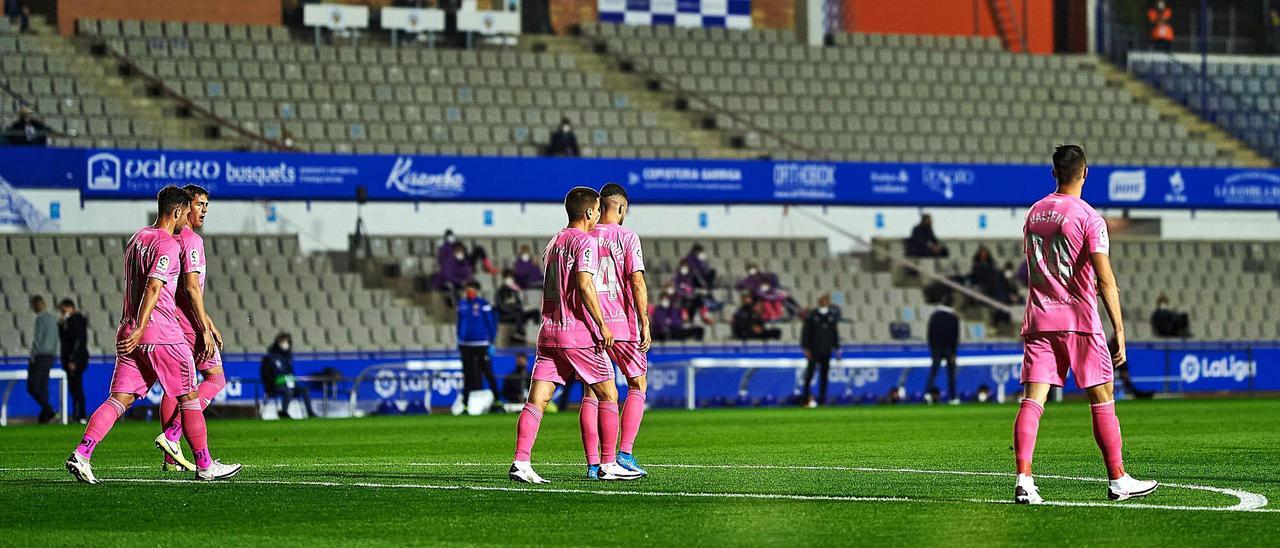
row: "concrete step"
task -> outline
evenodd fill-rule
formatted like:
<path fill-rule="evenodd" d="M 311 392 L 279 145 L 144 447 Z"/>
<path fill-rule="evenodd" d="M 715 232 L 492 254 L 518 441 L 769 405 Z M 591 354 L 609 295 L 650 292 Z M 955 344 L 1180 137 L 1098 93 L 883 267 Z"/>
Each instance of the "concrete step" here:
<path fill-rule="evenodd" d="M 704 129 L 701 125 L 702 115 L 698 112 L 677 110 L 674 96 L 665 91 L 648 89 L 648 80 L 639 74 L 623 72 L 612 57 L 595 52 L 586 38 L 572 36 L 536 36 L 527 38 L 520 46 L 535 51 L 573 55 L 580 71 L 603 74 L 604 87 L 609 91 L 626 94 L 630 107 L 655 114 L 659 126 L 678 136 L 695 149 L 700 157 L 713 158 L 735 158 L 748 157 L 751 153 L 728 146 L 728 135 L 721 131 Z"/>
<path fill-rule="evenodd" d="M 1185 106 L 1169 97 L 1157 89 L 1130 74 L 1126 71 L 1107 62 L 1101 61 L 1097 64 L 1107 84 L 1120 87 L 1132 95 L 1137 102 L 1148 104 L 1157 111 L 1162 118 L 1172 120 L 1186 127 L 1189 135 L 1201 138 L 1214 144 L 1219 152 L 1219 156 L 1229 160 L 1234 164 L 1246 167 L 1271 167 L 1272 163 L 1265 157 L 1220 127 L 1205 120 Z"/>

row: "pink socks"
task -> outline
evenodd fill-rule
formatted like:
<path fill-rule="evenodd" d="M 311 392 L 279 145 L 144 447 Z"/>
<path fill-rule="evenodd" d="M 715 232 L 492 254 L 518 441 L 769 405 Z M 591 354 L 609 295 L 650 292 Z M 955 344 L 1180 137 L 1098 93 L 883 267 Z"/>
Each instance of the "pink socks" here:
<path fill-rule="evenodd" d="M 579 415 L 582 440 L 588 465 L 601 465 L 599 423 L 599 402 L 595 399 L 584 398 L 581 402 Z"/>
<path fill-rule="evenodd" d="M 1119 422 L 1115 412 L 1115 400 L 1103 403 L 1092 404 L 1091 409 L 1093 429 L 1096 442 L 1100 449 L 1109 475 L 1109 479 L 1118 479 L 1124 475 L 1122 456 L 1122 439 Z"/>
<path fill-rule="evenodd" d="M 621 439 L 619 447 L 621 452 L 631 454 L 634 442 L 644 415 L 646 395 L 638 389 L 630 389 L 627 394 L 623 407 L 621 419 Z"/>
<path fill-rule="evenodd" d="M 81 442 L 75 450 L 86 459 L 90 459 L 97 444 L 103 439 L 126 410 L 125 406 L 112 398 L 108 398 L 91 416 Z"/>
<path fill-rule="evenodd" d="M 517 440 L 514 460 L 526 462 L 530 460 L 531 453 L 544 412 L 532 403 L 526 403 L 520 415 L 517 426 Z"/>
<path fill-rule="evenodd" d="M 198 397 L 202 409 L 206 408 L 209 404 L 226 385 L 225 375 L 219 374 L 206 376 L 197 388 Z M 166 394 L 163 398 L 160 405 L 160 416 L 162 421 L 169 421 L 171 417 L 175 417 L 175 411 L 177 407 L 177 399 Z M 166 438 L 170 441 L 178 441 L 182 436 L 182 428 L 181 415 L 177 414 L 175 419 L 164 430 Z M 166 462 L 172 461 L 167 456 Z"/>
<path fill-rule="evenodd" d="M 1024 398 L 1021 402 L 1019 412 L 1015 421 L 1014 430 L 1014 444 L 1017 470 L 1019 474 L 1031 474 L 1031 464 L 1037 436 L 1040 419 L 1044 411 L 1043 405 L 1031 398 Z"/>
<path fill-rule="evenodd" d="M 206 425 L 201 404 L 197 399 L 178 403 L 182 416 L 183 430 L 188 443 L 192 449 L 195 457 L 195 463 L 199 469 L 207 469 L 212 463 L 208 449 Z"/>
<path fill-rule="evenodd" d="M 619 422 L 618 405 L 616 401 L 601 401 L 599 405 L 599 433 L 601 441 L 601 458 L 603 462 L 607 463 L 616 461 Z"/>

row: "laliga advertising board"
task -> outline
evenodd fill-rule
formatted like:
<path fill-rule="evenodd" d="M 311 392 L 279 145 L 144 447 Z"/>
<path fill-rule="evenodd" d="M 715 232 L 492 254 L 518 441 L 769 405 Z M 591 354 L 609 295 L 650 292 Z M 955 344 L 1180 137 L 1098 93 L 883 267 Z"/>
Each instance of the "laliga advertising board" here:
<path fill-rule="evenodd" d="M 322 200 L 352 200 L 359 186 L 365 187 L 371 200 L 402 201 L 439 200 L 482 202 L 560 202 L 566 180 L 597 187 L 609 182 L 623 183 L 634 200 L 655 204 L 801 204 L 957 207 L 1023 207 L 1043 197 L 1052 186 L 1048 165 L 885 164 L 811 161 L 599 159 L 165 151 L 54 149 L 34 151 L 0 148 L 0 175 L 19 188 L 80 188 L 86 199 L 149 199 L 165 184 L 199 183 L 223 199 Z M 1097 207 L 1280 210 L 1280 170 L 1239 168 L 1141 168 L 1092 166 L 1084 198 Z M 46 168 L 38 171 L 28 169 L 34 161 Z"/>

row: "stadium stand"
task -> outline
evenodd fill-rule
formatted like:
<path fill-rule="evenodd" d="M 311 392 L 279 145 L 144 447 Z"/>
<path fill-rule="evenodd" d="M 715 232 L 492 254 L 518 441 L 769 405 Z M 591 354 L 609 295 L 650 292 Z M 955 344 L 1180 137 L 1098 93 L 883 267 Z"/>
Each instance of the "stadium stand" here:
<path fill-rule="evenodd" d="M 1189 60 L 1163 54 L 1134 52 L 1128 57 L 1129 69 L 1135 74 L 1205 118 L 1215 122 L 1243 141 L 1263 152 L 1274 161 L 1280 161 L 1280 64 L 1269 58 L 1256 58 L 1240 56 L 1210 56 L 1207 62 L 1207 78 L 1201 76 L 1198 57 L 1194 59 L 1195 66 L 1188 65 Z M 1201 83 L 1208 86 L 1209 95 L 1201 102 Z"/>
<path fill-rule="evenodd" d="M 300 347 L 319 351 L 448 349 L 454 344 L 452 320 L 435 308 L 438 303 L 414 289 L 413 276 L 433 273 L 436 239 L 418 236 L 373 236 L 369 240 L 373 269 L 354 273 L 342 256 L 301 254 L 295 236 L 208 236 L 212 276 L 208 279 L 211 311 L 234 351 L 255 352 L 265 348 L 279 331 L 292 332 Z M 1121 281 L 1131 339 L 1153 339 L 1148 319 L 1158 294 L 1170 295 L 1193 313 L 1193 336 L 1212 340 L 1247 340 L 1275 336 L 1280 322 L 1266 313 L 1280 303 L 1280 246 L 1272 242 L 1239 242 L 1130 240 L 1114 242 L 1113 259 Z M 825 291 L 843 308 L 842 336 L 857 343 L 891 343 L 890 322 L 906 322 L 915 340 L 923 336 L 929 309 L 918 281 L 902 276 L 868 254 L 832 254 L 822 239 L 649 238 L 645 243 L 653 299 L 669 284 L 676 265 L 696 240 L 704 243 L 724 282 L 714 296 L 732 305 L 732 284 L 753 261 L 776 273 L 801 305 L 810 305 Z M 71 235 L 9 235 L 0 237 L 0 283 L 7 304 L 0 314 L 0 325 L 15 334 L 0 341 L 4 355 L 23 355 L 31 337 L 26 298 L 36 293 L 56 300 L 71 296 L 92 321 L 91 351 L 106 354 L 123 297 L 116 271 L 125 236 Z M 953 258 L 923 260 L 920 267 L 946 276 L 967 273 L 970 258 L 981 244 L 993 249 L 998 262 L 1019 260 L 1017 239 L 977 240 L 949 240 Z M 991 328 L 989 308 L 974 305 L 962 308 L 966 341 L 1013 340 L 1014 330 Z M 459 237 L 463 241 L 486 246 L 498 263 L 507 263 L 523 245 L 542 247 L 539 237 Z M 734 344 L 727 322 L 720 321 L 708 327 L 706 345 Z M 901 257 L 901 240 L 874 240 L 875 252 Z M 795 344 L 799 337 L 799 322 L 782 322 L 782 344 Z M 1230 281 L 1203 287 L 1199 272 Z M 482 291 L 491 295 L 497 280 L 481 274 Z M 401 266 L 393 275 L 373 275 L 388 263 Z M 1180 267 L 1193 260 L 1204 269 L 1192 272 Z M 537 302 L 538 292 L 526 294 L 526 302 Z"/>
<path fill-rule="evenodd" d="M 365 289 L 358 275 L 337 272 L 326 255 L 300 255 L 296 236 L 210 236 L 206 240 L 210 254 L 208 293 L 211 315 L 225 334 L 229 350 L 241 352 L 262 352 L 280 331 L 292 332 L 300 347 L 315 350 L 365 350 L 436 347 L 453 343 L 452 332 L 444 326 L 424 324 L 420 309 L 394 303 L 389 290 Z M 8 235 L 0 237 L 0 282 L 6 303 L 0 323 L 4 331 L 14 333 L 0 340 L 5 355 L 24 355 L 30 343 L 31 329 L 26 301 L 29 295 L 43 295 L 55 302 L 66 296 L 74 299 L 91 321 L 91 353 L 108 355 L 121 308 L 122 294 L 118 265 L 127 235 Z"/>
<path fill-rule="evenodd" d="M 787 136 L 802 148 L 799 152 L 762 134 L 750 139 L 778 157 L 819 156 L 839 159 L 885 161 L 946 161 L 958 157 L 981 163 L 1031 163 L 1041 161 L 1044 151 L 1065 140 L 1088 144 L 1100 152 L 1094 158 L 1101 163 L 1132 165 L 1236 165 L 1237 159 L 1158 112 L 1106 78 L 1096 57 L 1068 55 L 1036 56 L 1007 53 L 995 38 L 860 34 L 839 34 L 834 47 L 811 48 L 794 42 L 787 31 L 760 29 L 741 32 L 660 26 L 635 26 L 601 23 L 584 26 L 584 31 L 621 59 L 675 87 L 675 92 L 705 97 L 714 111 L 737 114 L 721 117 L 716 123 L 748 135 L 754 126 Z"/>
<path fill-rule="evenodd" d="M 1131 340 L 1150 340 L 1154 338 L 1149 320 L 1158 296 L 1163 294 L 1173 297 L 1194 314 L 1193 338 L 1212 340 L 1247 340 L 1273 337 L 1280 329 L 1280 322 L 1266 312 L 1280 303 L 1280 246 L 1273 242 L 1251 241 L 1173 241 L 1153 240 L 1113 240 L 1111 257 L 1120 286 L 1128 333 Z M 949 276 L 968 274 L 971 259 L 981 245 L 992 250 L 998 264 L 1008 261 L 1021 262 L 1020 241 L 1013 239 L 973 240 L 962 239 L 947 241 L 953 252 L 949 259 L 915 259 L 925 270 Z M 900 258 L 903 254 L 901 240 L 877 239 L 874 244 L 879 252 Z M 1220 283 L 1206 284 L 1206 277 L 1224 280 Z M 1002 333 L 1003 338 L 1017 333 Z M 980 309 L 974 308 L 970 317 Z"/>
<path fill-rule="evenodd" d="M 574 120 L 586 157 L 686 158 L 768 156 L 876 161 L 1038 162 L 1050 146 L 1070 139 L 1092 146 L 1097 162 L 1130 165 L 1267 165 L 1251 151 L 1213 137 L 1213 129 L 1159 109 L 1159 99 L 1134 93 L 1118 72 L 1096 57 L 1075 55 L 1040 56 L 1008 53 L 995 38 L 840 33 L 829 47 L 811 48 L 797 43 L 791 31 L 703 29 L 587 24 L 582 29 L 587 38 L 539 37 L 517 48 L 472 50 L 395 48 L 372 39 L 368 45 L 320 47 L 291 36 L 288 27 L 81 19 L 76 40 L 45 34 L 0 39 L 0 50 L 24 53 L 5 62 L 26 71 L 8 82 L 65 136 L 55 143 L 74 146 L 250 148 L 230 127 L 271 145 L 315 152 L 534 156 L 562 116 Z M 159 86 L 171 91 L 174 101 L 150 97 Z M 209 113 L 211 120 L 188 117 L 192 108 Z M 1247 143 L 1265 148 L 1273 134 Z M 105 58 L 88 55 L 96 45 L 105 48 Z"/>

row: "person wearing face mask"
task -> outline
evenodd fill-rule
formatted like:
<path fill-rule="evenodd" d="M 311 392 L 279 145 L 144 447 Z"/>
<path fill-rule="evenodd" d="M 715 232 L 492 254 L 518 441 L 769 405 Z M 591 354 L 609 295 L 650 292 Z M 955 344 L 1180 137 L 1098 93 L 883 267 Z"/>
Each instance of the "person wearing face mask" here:
<path fill-rule="evenodd" d="M 516 284 L 522 289 L 539 289 L 543 287 L 544 275 L 542 269 L 537 263 L 532 255 L 530 247 L 526 245 L 521 247 L 519 256 L 512 266 L 512 271 Z"/>
<path fill-rule="evenodd" d="M 807 361 L 803 391 L 806 406 L 811 408 L 826 404 L 830 363 L 833 356 L 838 357 L 840 350 L 840 339 L 838 329 L 840 317 L 838 309 L 832 306 L 829 295 L 823 294 L 818 301 L 818 305 L 805 317 L 801 334 L 801 345 Z M 817 401 L 811 395 L 811 384 L 816 371 L 819 375 L 819 393 Z"/>
<path fill-rule="evenodd" d="M 505 336 L 500 335 L 500 340 L 504 341 L 503 346 L 522 346 L 528 344 L 525 327 L 529 322 L 537 320 L 539 316 L 539 309 L 526 309 L 522 292 L 524 288 L 517 281 L 512 269 L 503 270 L 503 285 L 497 290 L 497 302 L 498 322 L 505 332 Z"/>
<path fill-rule="evenodd" d="M 1157 300 L 1156 307 L 1151 316 L 1152 331 L 1159 337 L 1174 338 L 1187 338 L 1191 336 L 1189 328 L 1189 317 L 1187 313 L 1178 311 L 1169 307 L 1170 299 L 1164 295 L 1160 295 Z"/>
<path fill-rule="evenodd" d="M 466 284 L 463 296 L 457 306 L 456 338 L 463 368 L 464 384 L 462 395 L 463 407 L 467 406 L 471 392 L 483 388 L 486 379 L 495 399 L 495 405 L 500 404 L 501 391 L 494 374 L 491 361 L 492 343 L 497 337 L 497 326 L 493 308 L 488 301 L 479 295 L 479 285 L 473 281 Z"/>
<path fill-rule="evenodd" d="M 444 248 L 438 255 L 438 272 L 436 278 L 436 289 L 447 293 L 454 299 L 467 283 L 474 279 L 474 272 L 467 258 L 464 245 L 457 242 L 448 245 L 447 254 Z"/>
<path fill-rule="evenodd" d="M 547 156 L 560 157 L 580 157 L 581 153 L 576 136 L 572 130 L 572 126 L 568 118 L 562 118 L 561 122 L 555 131 L 551 134 L 550 141 L 546 149 Z"/>
<path fill-rule="evenodd" d="M 682 262 L 690 267 L 695 287 L 699 289 L 711 289 L 714 285 L 717 271 L 710 266 L 709 259 L 704 247 L 701 243 L 695 243 L 692 247 L 688 255 L 686 255 Z"/>
<path fill-rule="evenodd" d="M 741 294 L 741 304 L 732 317 L 731 330 L 734 338 L 742 340 L 776 340 L 781 338 L 781 331 L 776 328 L 767 328 L 761 314 L 759 304 L 750 292 Z"/>
<path fill-rule="evenodd" d="M 281 397 L 283 405 L 283 417 L 289 417 L 288 412 L 292 399 L 299 396 L 303 401 L 308 418 L 313 418 L 317 416 L 312 405 L 309 390 L 298 384 L 294 371 L 291 342 L 291 336 L 287 333 L 282 333 L 277 335 L 261 362 L 261 374 L 264 390 L 268 397 Z"/>
<path fill-rule="evenodd" d="M 668 289 L 661 297 L 651 314 L 651 327 L 653 339 L 663 341 L 682 341 L 692 339 L 703 341 L 706 331 L 700 326 L 685 326 L 685 311 L 673 299 L 675 293 Z"/>
<path fill-rule="evenodd" d="M 87 419 L 83 386 L 83 373 L 87 365 L 89 354 L 87 346 L 87 318 L 77 310 L 74 301 L 68 298 L 61 301 L 59 305 L 62 315 L 58 321 L 61 346 L 62 365 L 67 375 L 68 386 L 72 402 L 72 420 L 84 423 Z"/>

